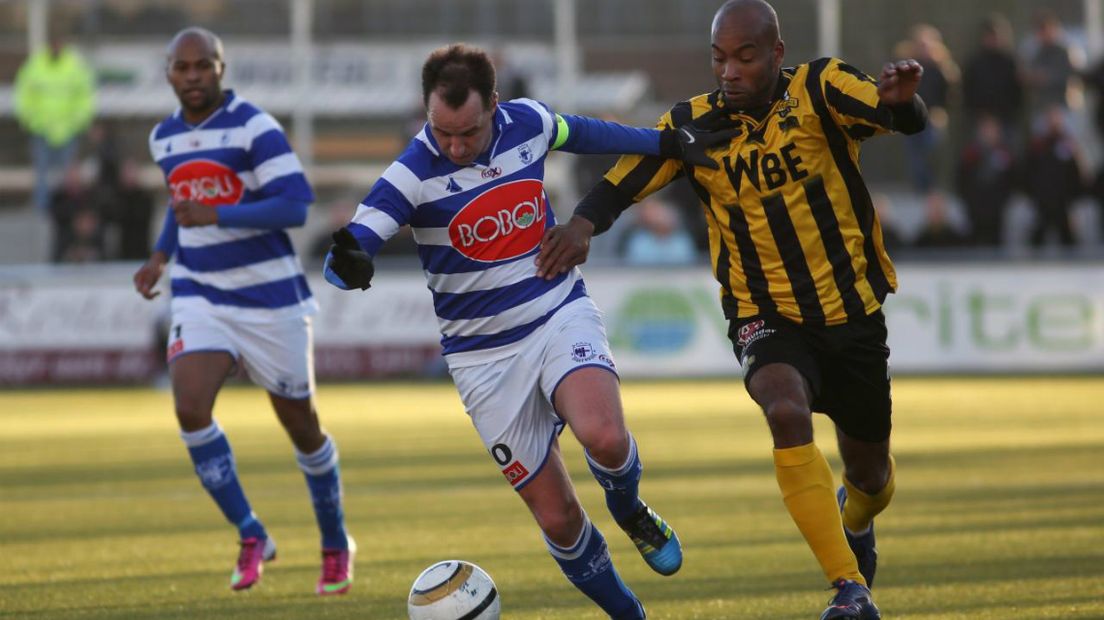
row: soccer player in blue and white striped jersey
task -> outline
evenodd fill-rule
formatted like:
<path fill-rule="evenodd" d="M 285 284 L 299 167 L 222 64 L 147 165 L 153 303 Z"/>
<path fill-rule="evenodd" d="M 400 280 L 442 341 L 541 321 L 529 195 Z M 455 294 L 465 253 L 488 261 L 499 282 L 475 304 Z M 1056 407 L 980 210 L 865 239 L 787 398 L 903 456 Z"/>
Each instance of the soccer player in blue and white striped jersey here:
<path fill-rule="evenodd" d="M 171 207 L 151 257 L 134 275 L 135 288 L 148 300 L 159 294 L 153 289 L 171 258 L 172 324 L 167 347 L 177 420 L 198 477 L 227 519 L 238 529 L 242 545 L 230 582 L 234 590 L 248 589 L 260 578 L 264 562 L 275 558 L 275 543 L 252 510 L 239 481 L 230 444 L 212 415 L 215 398 L 224 381 L 240 363 L 253 381 L 268 391 L 275 412 L 291 439 L 309 489 L 321 534 L 323 565 L 316 591 L 321 595 L 345 593 L 351 584 L 354 544 L 345 531 L 337 450 L 334 440 L 322 430 L 313 403 L 314 381 L 311 316 L 317 308 L 285 228 L 303 225 L 314 194 L 277 120 L 220 85 L 225 67 L 221 40 L 206 29 L 187 28 L 176 35 L 167 49 L 167 76 L 181 107 L 154 128 L 149 139 L 151 154 L 163 172 L 171 195 Z"/>
<path fill-rule="evenodd" d="M 544 103 L 525 98 L 501 103 L 495 90 L 495 69 L 484 51 L 456 44 L 434 51 L 423 66 L 422 80 L 428 123 L 368 193 L 348 226 L 338 231 L 324 268 L 325 279 L 342 289 L 367 288 L 374 270 L 370 257 L 402 226 L 411 225 L 438 319 L 445 357 L 464 404 L 487 450 L 537 519 L 549 551 L 570 581 L 614 619 L 643 619 L 644 607 L 615 571 L 604 538 L 582 509 L 561 458 L 557 438 L 566 423 L 584 447 L 589 467 L 605 491 L 608 509 L 654 570 L 668 576 L 680 568 L 683 554 L 675 532 L 638 497 L 642 467 L 636 444 L 625 425 L 615 367 L 599 311 L 588 296 L 580 272 L 574 269 L 545 281 L 534 261 L 546 230 L 556 223 L 544 185 L 545 159 L 553 149 L 577 153 L 637 153 L 692 159 L 717 138 L 641 129 L 554 112 Z"/>

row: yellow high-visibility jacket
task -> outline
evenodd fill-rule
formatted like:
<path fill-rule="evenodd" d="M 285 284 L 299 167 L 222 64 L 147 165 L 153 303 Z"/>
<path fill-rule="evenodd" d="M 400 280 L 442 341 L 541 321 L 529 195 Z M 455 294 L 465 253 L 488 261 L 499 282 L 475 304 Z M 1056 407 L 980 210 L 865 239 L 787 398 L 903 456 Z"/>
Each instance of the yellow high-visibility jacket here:
<path fill-rule="evenodd" d="M 19 70 L 16 76 L 13 101 L 15 114 L 22 126 L 30 133 L 44 137 L 52 146 L 60 146 L 85 130 L 90 123 L 95 112 L 94 74 L 74 48 L 65 47 L 57 57 L 53 56 L 49 48 L 44 48 L 32 54 Z"/>

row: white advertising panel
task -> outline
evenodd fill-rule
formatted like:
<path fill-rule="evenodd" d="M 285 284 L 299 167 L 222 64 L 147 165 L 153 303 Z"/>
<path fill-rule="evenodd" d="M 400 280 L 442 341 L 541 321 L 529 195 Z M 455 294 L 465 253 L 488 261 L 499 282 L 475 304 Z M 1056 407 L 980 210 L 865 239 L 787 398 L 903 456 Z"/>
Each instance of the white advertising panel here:
<path fill-rule="evenodd" d="M 960 372 L 997 373 L 1104 373 L 1104 266 L 1080 264 L 900 265 L 900 293 L 890 296 L 885 307 L 890 333 L 891 361 L 895 374 Z M 0 384 L 133 382 L 147 380 L 162 370 L 159 323 L 164 331 L 167 300 L 143 301 L 130 286 L 130 266 L 90 266 L 86 269 L 11 270 L 0 273 Z M 674 269 L 586 268 L 587 289 L 603 311 L 619 372 L 627 377 L 737 376 L 739 372 L 720 309 L 717 286 L 706 267 Z M 317 373 L 320 379 L 357 379 L 403 375 L 443 375 L 436 316 L 421 271 L 381 272 L 367 292 L 340 292 L 313 275 L 310 282 L 322 309 L 314 320 Z"/>

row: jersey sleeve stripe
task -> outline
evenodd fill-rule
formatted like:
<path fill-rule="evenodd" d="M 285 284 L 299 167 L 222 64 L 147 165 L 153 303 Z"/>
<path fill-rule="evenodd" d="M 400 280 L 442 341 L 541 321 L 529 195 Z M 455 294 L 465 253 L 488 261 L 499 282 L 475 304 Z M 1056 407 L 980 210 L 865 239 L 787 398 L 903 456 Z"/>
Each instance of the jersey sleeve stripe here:
<path fill-rule="evenodd" d="M 256 176 L 257 180 L 261 188 L 265 186 L 275 179 L 289 175 L 303 173 L 303 168 L 297 156 L 293 152 L 289 152 L 266 160 L 262 163 L 254 168 L 253 172 Z"/>
<path fill-rule="evenodd" d="M 375 255 L 386 241 L 387 238 L 382 237 L 373 229 L 351 221 L 347 226 L 359 243 L 364 251 L 373 256 Z"/>
<path fill-rule="evenodd" d="M 422 182 L 413 171 L 401 162 L 395 161 L 384 172 L 381 179 L 386 181 L 399 192 L 411 208 L 419 204 L 419 193 Z"/>
<path fill-rule="evenodd" d="M 269 114 L 263 112 L 254 115 L 244 124 L 244 128 L 248 137 L 247 143 L 243 145 L 246 150 L 250 149 L 256 139 L 270 131 L 274 130 L 283 135 L 282 128 L 276 119 Z"/>
<path fill-rule="evenodd" d="M 394 235 L 400 228 L 400 224 L 396 221 L 392 215 L 380 209 L 360 203 L 351 221 L 356 224 L 372 230 L 378 236 L 384 239 L 387 239 Z"/>
<path fill-rule="evenodd" d="M 892 116 L 887 108 L 875 108 L 845 93 L 832 83 L 828 82 L 825 85 L 825 94 L 828 102 L 838 113 L 864 121 L 869 124 L 878 126 L 888 130 L 892 129 Z"/>
<path fill-rule="evenodd" d="M 254 166 L 273 158 L 284 154 L 293 153 L 291 147 L 283 133 L 279 131 L 270 131 L 254 138 L 248 151 Z"/>
<path fill-rule="evenodd" d="M 513 99 L 514 103 L 522 104 L 534 110 L 541 120 L 543 133 L 547 141 L 551 142 L 555 135 L 556 127 L 561 120 L 558 114 L 554 116 L 544 105 L 537 101 L 526 98 Z"/>

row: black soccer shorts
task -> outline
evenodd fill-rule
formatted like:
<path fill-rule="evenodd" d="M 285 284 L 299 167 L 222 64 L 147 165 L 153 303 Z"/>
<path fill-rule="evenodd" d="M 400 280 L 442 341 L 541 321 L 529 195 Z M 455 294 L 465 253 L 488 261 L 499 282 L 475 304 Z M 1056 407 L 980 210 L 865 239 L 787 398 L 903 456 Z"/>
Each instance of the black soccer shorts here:
<path fill-rule="evenodd" d="M 879 310 L 870 315 L 838 326 L 805 326 L 776 315 L 764 315 L 730 320 L 728 334 L 744 372 L 745 386 L 759 368 L 772 363 L 783 363 L 794 367 L 807 379 L 813 394 L 812 411 L 827 414 L 844 433 L 857 440 L 879 442 L 889 438 L 891 427 L 891 402 L 888 360 L 889 352 L 884 314 Z"/>

